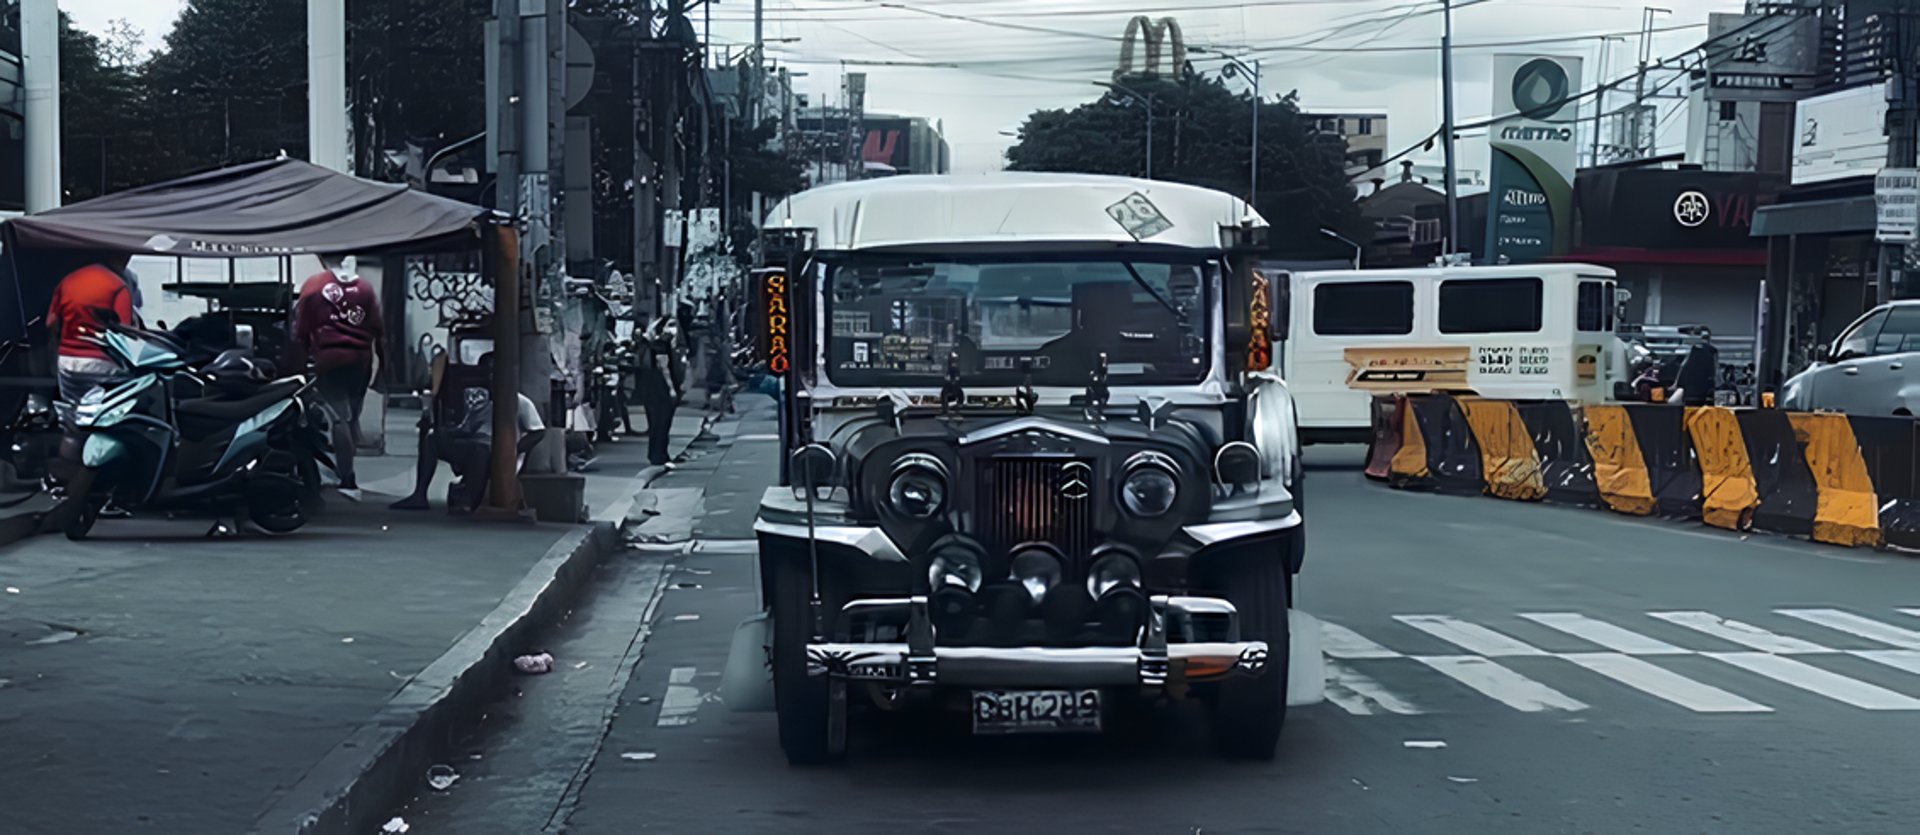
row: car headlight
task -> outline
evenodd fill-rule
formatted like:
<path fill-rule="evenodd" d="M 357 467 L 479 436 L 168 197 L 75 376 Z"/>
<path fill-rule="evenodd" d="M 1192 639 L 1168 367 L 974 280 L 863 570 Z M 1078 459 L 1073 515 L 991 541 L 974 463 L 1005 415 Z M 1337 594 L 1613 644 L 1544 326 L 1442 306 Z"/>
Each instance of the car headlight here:
<path fill-rule="evenodd" d="M 1122 502 L 1126 510 L 1134 516 L 1149 518 L 1163 515 L 1171 509 L 1178 497 L 1178 467 L 1173 461 L 1160 453 L 1144 452 L 1136 455 L 1128 461 L 1121 492 Z"/>
<path fill-rule="evenodd" d="M 948 489 L 948 469 L 937 457 L 923 453 L 911 453 L 899 459 L 894 465 L 888 491 L 889 503 L 896 512 L 915 518 L 929 518 L 939 513 L 944 507 Z"/>

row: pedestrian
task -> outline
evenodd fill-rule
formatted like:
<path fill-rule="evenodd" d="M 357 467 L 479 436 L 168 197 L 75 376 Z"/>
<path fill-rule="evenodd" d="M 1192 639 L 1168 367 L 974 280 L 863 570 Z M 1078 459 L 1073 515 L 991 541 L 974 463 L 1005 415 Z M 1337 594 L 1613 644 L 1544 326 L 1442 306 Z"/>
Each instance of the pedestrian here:
<path fill-rule="evenodd" d="M 417 455 L 415 488 L 408 496 L 390 505 L 395 510 L 428 510 L 428 493 L 439 461 L 447 461 L 460 481 L 449 489 L 448 513 L 455 515 L 468 514 L 484 502 L 490 481 L 493 424 L 492 390 L 494 354 L 490 351 L 479 357 L 474 384 L 455 394 L 463 410 L 445 426 L 438 426 L 424 434 Z M 545 436 L 545 426 L 533 401 L 522 393 L 517 393 L 516 459 L 523 465 L 526 456 Z"/>
<path fill-rule="evenodd" d="M 135 295 L 125 275 L 130 256 L 118 255 L 78 269 L 64 277 L 55 288 L 47 316 L 48 333 L 57 341 L 57 379 L 61 399 L 75 405 L 89 390 L 110 380 L 121 370 L 91 337 L 104 332 L 109 325 L 137 325 Z"/>
<path fill-rule="evenodd" d="M 1719 366 L 1718 349 L 1711 343 L 1711 330 L 1703 326 L 1697 333 L 1697 338 L 1684 359 L 1676 376 L 1677 397 L 1672 401 L 1687 406 L 1712 405 L 1715 401 Z"/>
<path fill-rule="evenodd" d="M 386 364 L 382 319 L 375 289 L 345 268 L 343 259 L 335 256 L 322 256 L 323 270 L 307 279 L 295 304 L 293 348 L 296 352 L 295 367 L 304 367 L 310 359 L 317 377 L 317 389 L 330 419 L 341 496 L 357 502 L 361 497 L 353 463 L 360 436 L 359 422 L 367 391 L 373 384 L 376 359 L 382 369 Z"/>
<path fill-rule="evenodd" d="M 678 395 L 672 382 L 672 354 L 674 350 L 674 323 L 670 317 L 660 317 L 649 324 L 644 334 L 638 334 L 635 342 L 639 355 L 639 392 L 648 422 L 649 464 L 663 466 L 670 463 L 669 442 Z"/>

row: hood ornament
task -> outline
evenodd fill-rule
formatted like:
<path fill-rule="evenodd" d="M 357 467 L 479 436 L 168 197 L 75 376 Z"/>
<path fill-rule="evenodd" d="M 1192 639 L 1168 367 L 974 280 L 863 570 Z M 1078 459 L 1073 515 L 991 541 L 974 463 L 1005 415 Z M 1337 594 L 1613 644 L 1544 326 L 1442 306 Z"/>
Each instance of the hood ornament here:
<path fill-rule="evenodd" d="M 1032 386 L 1032 378 L 1033 360 L 1029 357 L 1021 359 L 1020 364 L 1024 379 L 1015 394 L 1016 407 L 1020 414 L 1029 415 L 1034 413 L 1038 400 L 1038 396 Z"/>
<path fill-rule="evenodd" d="M 1137 402 L 1136 415 L 1139 421 L 1150 431 L 1155 430 L 1169 419 L 1174 409 L 1174 404 L 1165 397 L 1157 395 L 1150 395 L 1141 399 Z"/>
<path fill-rule="evenodd" d="M 1089 375 L 1089 382 L 1085 393 L 1086 417 L 1091 421 L 1102 421 L 1105 417 L 1104 411 L 1111 401 L 1111 394 L 1108 384 L 1108 355 L 1101 351 L 1097 356 L 1095 367 Z"/>
<path fill-rule="evenodd" d="M 957 352 L 951 352 L 948 357 L 945 374 L 945 380 L 940 393 L 940 404 L 943 416 L 954 416 L 965 404 L 965 393 L 960 382 L 959 358 Z"/>

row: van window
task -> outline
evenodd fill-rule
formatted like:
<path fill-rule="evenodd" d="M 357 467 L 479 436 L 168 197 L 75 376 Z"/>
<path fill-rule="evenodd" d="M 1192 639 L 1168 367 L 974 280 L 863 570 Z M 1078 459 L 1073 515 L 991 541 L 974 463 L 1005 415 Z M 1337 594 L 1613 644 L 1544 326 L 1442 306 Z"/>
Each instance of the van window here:
<path fill-rule="evenodd" d="M 1406 281 L 1325 282 L 1316 286 L 1314 292 L 1313 326 L 1316 334 L 1332 336 L 1351 335 L 1406 335 L 1412 332 L 1414 284 Z"/>
<path fill-rule="evenodd" d="M 1579 285 L 1578 292 L 1576 329 L 1585 332 L 1603 332 L 1611 330 L 1609 322 L 1612 304 L 1607 285 L 1599 281 L 1582 281 Z"/>
<path fill-rule="evenodd" d="M 1498 278 L 1443 281 L 1440 285 L 1438 319 L 1440 332 L 1450 334 L 1530 333 L 1541 330 L 1543 282 L 1538 278 Z"/>

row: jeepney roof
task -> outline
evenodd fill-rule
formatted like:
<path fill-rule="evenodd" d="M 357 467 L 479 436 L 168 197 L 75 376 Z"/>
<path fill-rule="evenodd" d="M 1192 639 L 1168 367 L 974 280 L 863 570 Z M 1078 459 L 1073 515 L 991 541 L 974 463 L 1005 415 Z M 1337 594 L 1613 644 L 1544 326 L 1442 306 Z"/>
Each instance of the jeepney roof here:
<path fill-rule="evenodd" d="M 1121 248 L 1175 248 L 1223 251 L 1222 227 L 1268 225 L 1240 199 L 1226 193 L 1190 185 L 1113 176 L 1022 172 L 973 175 L 907 175 L 829 185 L 804 191 L 777 204 L 765 219 L 764 229 L 815 229 L 817 250 L 838 251 L 1051 243 L 1109 245 Z M 1171 226 L 1136 240 L 1108 210 L 1137 193 L 1145 197 Z"/>

